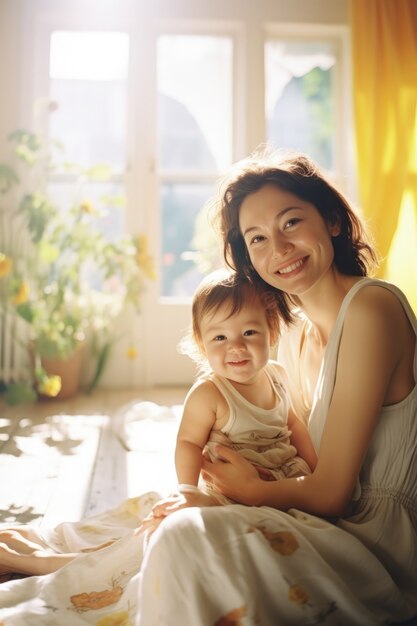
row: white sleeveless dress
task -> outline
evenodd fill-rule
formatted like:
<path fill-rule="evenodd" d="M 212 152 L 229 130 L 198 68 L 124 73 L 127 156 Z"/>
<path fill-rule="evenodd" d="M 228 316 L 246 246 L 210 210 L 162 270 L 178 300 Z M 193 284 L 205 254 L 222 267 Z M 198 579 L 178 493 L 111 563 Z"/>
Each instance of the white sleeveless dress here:
<path fill-rule="evenodd" d="M 403 594 L 417 610 L 417 384 L 410 395 L 397 404 L 383 407 L 377 427 L 374 433 L 362 467 L 348 515 L 337 525 L 359 538 L 385 566 Z M 381 280 L 365 278 L 358 281 L 345 297 L 327 348 L 315 392 L 312 411 L 308 422 L 309 430 L 318 453 L 335 380 L 338 350 L 345 316 L 348 306 L 359 290 L 369 285 L 380 286 L 389 290 L 398 297 L 417 335 L 416 318 L 405 296 L 397 287 Z M 299 346 L 303 327 L 302 322 L 297 328 L 291 329 L 292 337 L 288 337 L 281 349 L 280 358 L 285 362 L 291 343 Z M 306 404 L 300 396 L 299 380 L 289 393 L 299 402 L 299 411 Z M 294 358 L 287 360 L 286 367 L 290 383 L 296 379 Z M 414 377 L 417 382 L 417 347 L 414 358 Z"/>
<path fill-rule="evenodd" d="M 104 515 L 75 524 L 63 524 L 45 538 L 58 549 L 72 549 L 95 534 L 97 543 L 109 536 L 124 535 L 118 542 L 96 553 L 84 554 L 54 574 L 0 584 L 0 622 L 7 626 L 84 626 L 88 624 L 99 626 L 278 626 L 323 624 L 327 626 L 366 626 L 388 624 L 408 619 L 417 614 L 417 384 L 408 397 L 396 405 L 384 408 L 360 473 L 357 489 L 347 516 L 335 524 L 294 509 L 284 512 L 268 507 L 249 507 L 237 504 L 179 511 L 163 521 L 144 550 L 143 539 L 129 531 L 149 508 L 156 494 L 146 494 Z M 365 279 L 358 281 L 346 297 L 326 351 L 309 426 L 318 450 L 333 387 L 337 353 L 345 312 L 356 292 L 370 284 L 378 284 L 394 292 L 402 303 L 417 336 L 417 322 L 402 292 L 386 283 Z M 287 338 L 297 351 L 296 336 L 302 330 L 294 326 Z M 290 381 L 293 374 L 290 363 L 285 363 Z M 417 349 L 413 366 L 417 381 Z"/>
<path fill-rule="evenodd" d="M 296 510 L 285 513 L 269 507 L 248 507 L 233 505 L 217 509 L 182 511 L 162 525 L 146 556 L 141 581 L 137 626 L 175 623 L 169 616 L 175 613 L 180 624 L 234 624 L 263 626 L 321 624 L 337 626 L 387 624 L 409 619 L 417 614 L 417 384 L 408 397 L 394 406 L 384 407 L 361 470 L 356 491 L 347 516 L 334 524 Z M 313 408 L 308 424 L 314 443 L 318 451 L 334 386 L 338 350 L 346 311 L 355 293 L 368 285 L 379 285 L 392 291 L 399 298 L 417 336 L 416 319 L 403 293 L 389 283 L 365 278 L 358 281 L 346 296 L 327 347 L 316 389 Z M 293 359 L 283 361 L 296 398 L 303 386 L 296 368 L 304 322 L 300 321 L 283 340 L 283 351 Z M 181 562 L 172 572 L 172 555 L 174 551 Z M 417 382 L 417 347 L 414 359 L 414 375 Z M 180 544 L 187 555 L 181 561 Z"/>

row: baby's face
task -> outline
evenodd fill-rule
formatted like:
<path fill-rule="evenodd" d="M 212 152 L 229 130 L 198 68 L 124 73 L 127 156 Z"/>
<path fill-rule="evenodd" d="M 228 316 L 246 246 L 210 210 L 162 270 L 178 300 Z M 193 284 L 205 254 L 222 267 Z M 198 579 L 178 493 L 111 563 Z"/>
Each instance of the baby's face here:
<path fill-rule="evenodd" d="M 230 316 L 230 303 L 227 302 L 219 307 L 215 313 L 205 316 L 201 323 L 201 333 L 205 354 L 210 366 L 215 373 L 238 383 L 250 383 L 269 360 L 270 338 L 270 332 L 267 321 L 265 311 L 260 301 L 249 299 L 239 312 Z"/>

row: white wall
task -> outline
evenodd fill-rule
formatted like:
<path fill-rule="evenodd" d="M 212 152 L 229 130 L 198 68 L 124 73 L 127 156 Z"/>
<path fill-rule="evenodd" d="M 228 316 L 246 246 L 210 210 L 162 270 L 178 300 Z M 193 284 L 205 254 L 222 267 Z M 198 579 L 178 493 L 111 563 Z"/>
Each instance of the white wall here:
<path fill-rule="evenodd" d="M 0 78 L 1 82 L 0 91 L 1 95 L 0 100 L 0 160 L 4 159 L 7 152 L 5 137 L 10 130 L 15 128 L 19 119 L 19 113 L 21 62 L 21 52 L 22 48 L 20 38 L 21 16 L 20 12 L 21 4 L 12 0 L 0 0 Z"/>
<path fill-rule="evenodd" d="M 235 20 L 243 23 L 243 31 L 249 33 L 246 40 L 247 80 L 240 100 L 246 103 L 262 99 L 264 95 L 254 90 L 251 78 L 259 77 L 263 70 L 262 60 L 259 56 L 259 42 L 264 39 L 264 22 L 303 23 L 344 26 L 348 25 L 348 0 L 0 0 L 0 110 L 0 162 L 7 159 L 9 151 L 5 137 L 12 130 L 19 127 L 31 127 L 36 67 L 33 71 L 33 60 L 41 56 L 43 64 L 47 62 L 47 50 L 39 47 L 38 31 L 45 22 L 53 22 L 54 26 L 67 22 L 68 17 L 77 22 L 83 17 L 94 18 L 94 27 L 105 28 L 112 10 L 117 10 L 116 15 L 134 26 L 137 31 L 146 36 L 148 24 L 160 20 L 177 20 L 183 18 L 199 20 Z M 103 382 L 106 386 L 127 386 L 147 379 L 143 371 L 143 362 L 124 364 L 127 360 L 118 353 L 119 346 L 115 350 L 112 366 L 106 372 Z M 247 136 L 243 137 L 241 151 L 245 154 L 258 145 L 263 133 L 263 121 L 257 113 L 263 106 L 252 106 L 247 109 L 254 112 L 245 125 Z M 146 167 L 142 161 L 145 157 L 138 154 L 135 173 L 131 175 L 134 192 L 147 187 L 140 178 Z M 149 333 L 149 351 L 154 346 L 155 338 L 154 333 Z M 135 137 L 143 136 L 143 128 L 135 128 Z M 192 380 L 194 368 L 190 361 L 188 377 Z M 150 313 L 144 312 L 144 322 L 143 328 L 147 329 L 145 316 L 152 317 L 153 308 Z M 45 95 L 41 87 L 37 83 L 37 94 Z M 175 351 L 175 343 L 168 350 Z M 175 325 L 175 317 L 170 321 Z M 138 334 L 146 332 L 142 328 Z M 144 200 L 144 206 L 150 205 Z"/>
<path fill-rule="evenodd" d="M 259 27 L 259 15 L 264 20 L 291 22 L 304 22 L 345 25 L 348 21 L 348 0 L 154 0 L 0 0 L 0 69 L 1 87 L 0 110 L 0 157 L 4 146 L 3 138 L 8 131 L 25 122 L 29 110 L 25 105 L 26 89 L 31 85 L 32 77 L 29 68 L 35 46 L 35 24 L 40 15 L 70 13 L 74 15 L 95 13 L 98 20 L 114 7 L 119 11 L 125 9 L 132 14 L 144 19 L 148 17 L 175 18 L 187 17 L 216 19 L 221 18 L 246 18 L 255 28 Z"/>

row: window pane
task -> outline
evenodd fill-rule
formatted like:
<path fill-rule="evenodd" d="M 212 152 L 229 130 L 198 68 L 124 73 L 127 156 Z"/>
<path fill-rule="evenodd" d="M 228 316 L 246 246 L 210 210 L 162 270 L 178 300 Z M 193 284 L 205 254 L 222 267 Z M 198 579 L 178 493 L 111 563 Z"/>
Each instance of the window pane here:
<path fill-rule="evenodd" d="M 202 277 L 202 271 L 195 265 L 198 258 L 194 240 L 196 235 L 195 224 L 196 220 L 201 214 L 202 208 L 209 197 L 213 195 L 214 186 L 210 184 L 165 183 L 161 187 L 161 196 L 160 200 L 163 226 L 161 256 L 162 278 L 162 295 L 172 297 L 188 297 L 193 293 Z M 210 230 L 208 225 L 202 224 L 203 237 Z"/>
<path fill-rule="evenodd" d="M 158 126 L 159 142 L 159 170 L 199 170 L 205 172 L 222 172 L 231 160 L 232 96 L 232 39 L 225 37 L 178 35 L 163 35 L 158 38 L 158 51 L 157 82 L 159 97 Z"/>
<path fill-rule="evenodd" d="M 233 40 L 227 36 L 163 35 L 158 38 L 157 59 L 158 117 L 158 171 L 160 184 L 161 238 L 161 279 L 160 292 L 162 296 L 176 298 L 191 297 L 204 271 L 202 264 L 211 239 L 211 228 L 201 217 L 206 200 L 214 193 L 214 184 L 220 171 L 224 171 L 232 160 L 232 70 Z"/>
<path fill-rule="evenodd" d="M 336 57 L 333 45 L 329 42 L 297 41 L 270 39 L 265 44 L 265 63 L 267 139 L 270 144 L 282 149 L 296 149 L 307 153 L 319 162 L 325 169 L 332 169 L 334 162 L 334 154 L 333 139 L 335 135 L 335 124 L 333 90 L 334 72 Z"/>
<path fill-rule="evenodd" d="M 50 136 L 61 141 L 64 145 L 68 160 L 87 166 L 100 162 L 106 162 L 119 172 L 125 170 L 126 151 L 127 84 L 129 39 L 127 33 L 107 32 L 93 32 L 57 31 L 52 34 L 50 50 L 50 98 L 57 104 L 57 109 L 50 118 Z"/>
<path fill-rule="evenodd" d="M 122 184 L 114 181 L 102 182 L 87 182 L 80 186 L 71 181 L 56 181 L 48 183 L 48 191 L 52 200 L 60 210 L 64 213 L 78 204 L 85 204 L 91 208 L 92 213 L 89 219 L 94 219 L 95 223 L 95 228 L 103 233 L 109 241 L 116 241 L 123 230 L 124 225 L 122 219 L 123 215 L 121 209 L 124 205 L 124 189 Z"/>

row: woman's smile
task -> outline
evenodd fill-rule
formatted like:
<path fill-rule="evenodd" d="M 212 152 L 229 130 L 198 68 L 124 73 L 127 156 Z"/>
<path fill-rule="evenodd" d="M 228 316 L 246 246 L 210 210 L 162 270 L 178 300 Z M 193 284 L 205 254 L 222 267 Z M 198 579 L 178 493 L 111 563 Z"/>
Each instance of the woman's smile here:
<path fill-rule="evenodd" d="M 281 267 L 277 269 L 275 273 L 279 274 L 280 275 L 293 275 L 304 266 L 308 259 L 308 255 L 304 257 L 299 259 L 287 265 Z"/>

